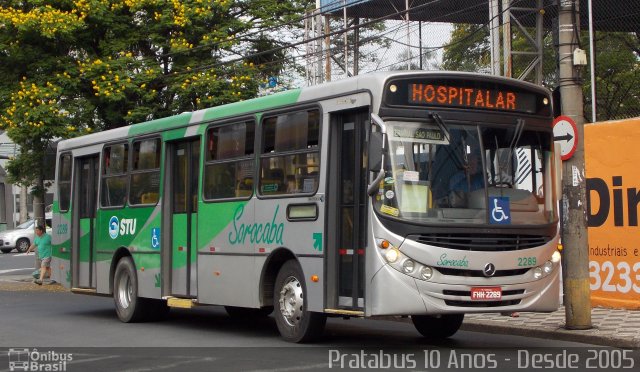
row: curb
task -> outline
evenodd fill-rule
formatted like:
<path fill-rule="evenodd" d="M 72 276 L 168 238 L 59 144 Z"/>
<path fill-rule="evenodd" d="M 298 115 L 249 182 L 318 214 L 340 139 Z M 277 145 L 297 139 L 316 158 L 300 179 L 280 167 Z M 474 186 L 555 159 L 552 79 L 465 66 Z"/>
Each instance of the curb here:
<path fill-rule="evenodd" d="M 598 334 L 599 330 L 596 326 L 589 330 L 567 330 L 562 325 L 554 329 L 536 328 L 528 328 L 520 326 L 508 325 L 493 323 L 491 321 L 481 322 L 474 320 L 465 320 L 459 330 L 474 332 L 478 332 L 539 338 L 551 340 L 557 340 L 582 343 L 619 348 L 634 349 L 640 349 L 640 341 L 637 341 L 614 337 L 610 335 Z M 385 316 L 375 318 L 382 320 L 402 322 L 411 324 L 411 320 L 407 317 Z"/>
<path fill-rule="evenodd" d="M 607 335 L 596 334 L 599 330 L 595 328 L 588 330 L 568 330 L 562 327 L 554 329 L 534 328 L 528 328 L 497 324 L 492 324 L 482 323 L 475 321 L 464 321 L 460 329 L 465 331 L 482 332 L 523 336 L 583 343 L 620 348 L 632 348 L 636 349 L 640 348 L 640 342 L 636 342 L 632 340 L 618 338 Z"/>

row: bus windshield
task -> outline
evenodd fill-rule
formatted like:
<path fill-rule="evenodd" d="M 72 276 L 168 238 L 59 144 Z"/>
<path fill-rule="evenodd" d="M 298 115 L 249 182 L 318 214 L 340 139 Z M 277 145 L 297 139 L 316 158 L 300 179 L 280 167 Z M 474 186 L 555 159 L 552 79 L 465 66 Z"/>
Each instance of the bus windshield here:
<path fill-rule="evenodd" d="M 508 126 L 485 123 L 447 123 L 446 127 L 435 123 L 389 121 L 387 125 L 388 149 L 385 161 L 385 175 L 374 201 L 375 208 L 382 215 L 424 224 L 445 223 L 534 225 L 551 223 L 557 221 L 557 215 L 553 184 L 552 136 L 550 131 L 524 129 L 524 122 Z"/>

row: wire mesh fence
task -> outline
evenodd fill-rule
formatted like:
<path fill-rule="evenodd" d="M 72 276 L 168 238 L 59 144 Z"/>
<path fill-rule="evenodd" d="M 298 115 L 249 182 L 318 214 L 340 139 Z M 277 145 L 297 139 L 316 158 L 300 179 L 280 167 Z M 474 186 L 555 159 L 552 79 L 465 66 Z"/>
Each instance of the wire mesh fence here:
<path fill-rule="evenodd" d="M 580 43 L 583 48 L 589 51 L 593 50 L 594 63 L 595 67 L 591 75 L 591 64 L 587 65 L 583 74 L 585 89 L 585 101 L 586 115 L 588 119 L 592 118 L 592 100 L 591 87 L 595 85 L 595 101 L 596 121 L 620 119 L 640 116 L 640 5 L 638 1 L 615 2 L 615 6 L 607 6 L 594 7 L 593 36 L 591 40 L 584 24 L 581 35 Z"/>
<path fill-rule="evenodd" d="M 558 85 L 558 27 L 557 22 L 558 2 L 550 0 L 322 0 L 320 12 L 306 18 L 304 50 L 298 50 L 298 55 L 303 61 L 306 83 L 310 85 L 354 75 L 387 70 L 441 70 L 468 71 L 509 76 L 537 83 L 554 90 Z M 600 121 L 640 116 L 640 0 L 616 2 L 615 6 L 608 2 L 593 0 L 593 33 L 589 33 L 589 12 L 587 0 L 582 0 L 575 5 L 579 7 L 581 30 L 575 37 L 579 48 L 585 50 L 588 60 L 593 44 L 593 79 L 591 72 L 591 62 L 584 66 L 577 77 L 584 87 L 585 119 Z M 592 115 L 593 96 L 595 100 L 596 116 Z"/>

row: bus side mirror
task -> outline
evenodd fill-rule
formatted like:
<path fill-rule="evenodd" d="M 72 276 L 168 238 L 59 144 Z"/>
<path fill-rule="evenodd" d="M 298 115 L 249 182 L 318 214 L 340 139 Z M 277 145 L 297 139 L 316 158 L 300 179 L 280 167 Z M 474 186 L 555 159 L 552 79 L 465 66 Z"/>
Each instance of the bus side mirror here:
<path fill-rule="evenodd" d="M 554 167 L 555 175 L 554 173 L 555 187 L 555 192 L 558 199 L 560 199 L 562 194 L 562 167 L 561 150 L 561 146 L 559 142 L 554 142 Z"/>
<path fill-rule="evenodd" d="M 383 150 L 382 148 L 383 144 L 383 134 L 380 132 L 371 132 L 369 143 L 368 166 L 369 171 L 380 171 L 382 166 L 382 162 Z"/>

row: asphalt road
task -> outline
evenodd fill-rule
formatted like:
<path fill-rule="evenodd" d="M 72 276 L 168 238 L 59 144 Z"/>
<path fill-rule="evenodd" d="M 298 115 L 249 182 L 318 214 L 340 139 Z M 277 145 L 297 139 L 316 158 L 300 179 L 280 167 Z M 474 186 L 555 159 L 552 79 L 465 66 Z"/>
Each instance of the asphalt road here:
<path fill-rule="evenodd" d="M 203 306 L 191 310 L 173 309 L 165 321 L 153 323 L 123 324 L 116 318 L 112 298 L 70 294 L 58 285 L 37 286 L 27 281 L 27 275 L 33 271 L 34 256 L 12 253 L 0 255 L 0 372 L 26 366 L 43 370 L 92 371 L 185 371 L 215 370 L 234 371 L 302 371 L 344 369 L 370 369 L 374 367 L 399 370 L 460 371 L 483 370 L 489 367 L 518 371 L 537 370 L 519 360 L 519 353 L 541 351 L 557 357 L 571 350 L 582 353 L 579 357 L 585 360 L 589 349 L 597 346 L 516 336 L 460 331 L 447 341 L 430 342 L 421 337 L 411 324 L 394 321 L 332 318 L 328 320 L 324 338 L 311 345 L 288 344 L 280 339 L 273 317 L 250 320 L 238 320 L 228 316 L 221 306 Z M 19 364 L 36 359 L 40 366 Z"/>
<path fill-rule="evenodd" d="M 0 253 L 0 280 L 2 276 L 12 275 L 29 274 L 34 271 L 35 264 L 35 260 L 34 253 L 25 254 L 23 253 L 17 253 L 16 254 L 14 250 L 12 253 L 4 254 Z"/>
<path fill-rule="evenodd" d="M 0 349 L 9 353 L 0 353 L 0 371 L 9 370 L 9 361 L 25 361 L 25 350 L 32 354 L 35 347 L 39 353 L 54 359 L 69 353 L 73 359 L 64 363 L 65 370 L 119 371 L 184 370 L 300 371 L 375 366 L 367 363 L 393 363 L 379 366 L 415 370 L 451 370 L 452 352 L 455 358 L 466 353 L 471 356 L 466 361 L 473 364 L 457 370 L 474 370 L 468 367 L 491 367 L 494 360 L 496 367 L 508 370 L 509 363 L 515 363 L 519 350 L 547 350 L 554 355 L 560 355 L 567 350 L 586 350 L 587 345 L 523 337 L 472 332 L 459 332 L 450 339 L 442 342 L 430 342 L 420 337 L 411 324 L 394 321 L 356 319 L 346 320 L 335 318 L 329 320 L 324 337 L 314 345 L 297 345 L 281 341 L 273 317 L 246 321 L 236 320 L 228 316 L 222 307 L 210 306 L 189 310 L 173 309 L 167 320 L 155 323 L 123 324 L 116 317 L 111 298 L 80 295 L 60 291 L 57 285 L 39 287 L 32 284 L 20 284 L 20 290 L 0 289 Z M 440 368 L 425 368 L 434 366 L 425 361 L 430 357 L 440 359 Z"/>

